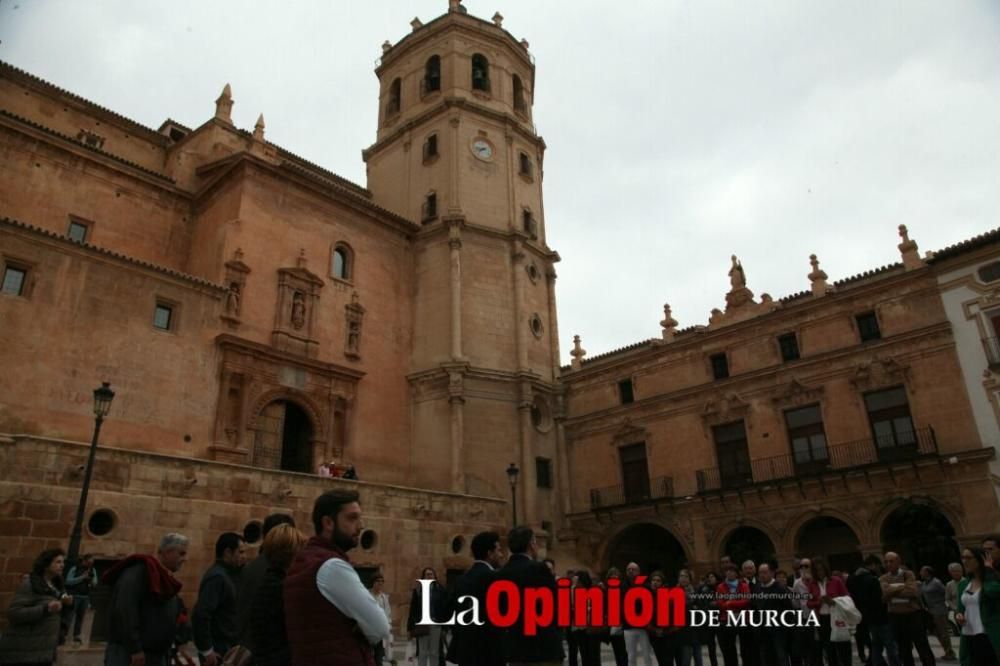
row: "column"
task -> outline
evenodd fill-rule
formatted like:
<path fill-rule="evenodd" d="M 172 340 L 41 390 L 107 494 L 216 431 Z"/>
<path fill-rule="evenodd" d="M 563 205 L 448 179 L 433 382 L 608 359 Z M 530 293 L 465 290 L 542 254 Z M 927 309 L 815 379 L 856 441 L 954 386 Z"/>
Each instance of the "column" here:
<path fill-rule="evenodd" d="M 461 236 L 461 220 L 451 220 L 449 230 L 450 266 L 451 305 L 451 353 L 453 360 L 462 360 L 462 321 L 461 312 L 462 308 L 461 271 L 461 249 L 462 245 Z"/>
<path fill-rule="evenodd" d="M 550 266 L 546 273 L 548 292 L 548 325 L 550 348 L 550 362 L 552 369 L 552 380 L 555 381 L 560 377 L 560 364 L 559 339 L 555 293 L 555 284 L 557 275 L 554 267 Z M 559 258 L 557 254 L 553 261 L 558 261 Z"/>
<path fill-rule="evenodd" d="M 521 241 L 516 238 L 512 240 L 512 249 L 511 253 L 513 274 L 512 279 L 515 331 L 515 338 L 517 365 L 517 371 L 527 371 L 529 366 L 527 355 L 527 342 L 528 327 L 527 318 L 523 310 L 523 280 L 525 279 L 524 262 L 525 255 Z"/>
<path fill-rule="evenodd" d="M 537 508 L 536 504 L 537 486 L 531 417 L 532 397 L 532 387 L 528 381 L 522 381 L 520 389 L 521 396 L 519 405 L 521 452 L 521 470 L 519 486 L 520 494 L 519 506 L 522 506 L 520 524 L 534 525 L 537 520 Z"/>

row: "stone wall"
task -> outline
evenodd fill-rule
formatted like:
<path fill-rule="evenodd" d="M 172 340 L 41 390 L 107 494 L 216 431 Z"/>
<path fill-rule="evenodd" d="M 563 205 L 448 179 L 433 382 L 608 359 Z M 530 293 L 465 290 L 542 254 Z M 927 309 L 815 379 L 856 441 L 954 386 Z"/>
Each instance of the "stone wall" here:
<path fill-rule="evenodd" d="M 443 581 L 446 569 L 464 569 L 472 563 L 468 548 L 474 534 L 485 529 L 503 530 L 507 523 L 506 502 L 497 499 L 440 492 L 252 468 L 244 466 L 102 447 L 97 454 L 85 521 L 97 510 L 110 510 L 114 516 L 114 527 L 106 536 L 93 536 L 85 525 L 82 552 L 94 553 L 98 559 L 116 559 L 134 552 L 153 552 L 162 534 L 175 530 L 192 539 L 188 562 L 179 576 L 184 585 L 182 595 L 189 606 L 195 602 L 199 578 L 212 562 L 215 539 L 224 531 L 242 532 L 249 521 L 261 520 L 273 511 L 291 512 L 304 533 L 311 534 L 311 509 L 316 496 L 333 487 L 348 487 L 359 491 L 366 530 L 374 530 L 374 544 L 350 552 L 355 566 L 380 568 L 395 609 L 396 631 L 402 630 L 412 582 L 424 566 L 434 566 Z M 22 574 L 30 570 L 34 557 L 45 548 L 67 547 L 74 521 L 88 448 L 84 443 L 15 435 L 0 437 L 0 609 L 6 607 Z M 107 421 L 104 429 L 113 430 L 114 421 Z"/>

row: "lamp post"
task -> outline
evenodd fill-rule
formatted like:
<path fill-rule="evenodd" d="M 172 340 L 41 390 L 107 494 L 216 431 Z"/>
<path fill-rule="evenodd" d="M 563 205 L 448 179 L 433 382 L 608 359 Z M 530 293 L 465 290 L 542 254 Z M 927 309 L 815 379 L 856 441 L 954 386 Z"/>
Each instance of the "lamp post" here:
<path fill-rule="evenodd" d="M 512 462 L 506 470 L 511 489 L 512 503 L 512 511 L 513 527 L 517 527 L 517 515 L 516 492 L 516 487 L 520 469 Z"/>
<path fill-rule="evenodd" d="M 78 559 L 82 535 L 82 524 L 85 513 L 89 489 L 101 426 L 110 409 L 115 393 L 111 390 L 109 382 L 102 382 L 102 386 L 93 391 L 94 401 L 95 426 L 87 463 L 75 522 L 70 541 L 67 558 L 68 565 L 75 564 Z"/>

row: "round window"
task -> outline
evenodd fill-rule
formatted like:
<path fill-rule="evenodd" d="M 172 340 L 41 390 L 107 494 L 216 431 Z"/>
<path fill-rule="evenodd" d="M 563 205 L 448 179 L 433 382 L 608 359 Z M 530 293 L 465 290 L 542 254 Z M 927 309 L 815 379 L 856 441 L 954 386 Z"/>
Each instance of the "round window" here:
<path fill-rule="evenodd" d="M 454 537 L 451 541 L 451 549 L 454 554 L 460 554 L 465 544 L 465 538 L 460 535 Z"/>
<path fill-rule="evenodd" d="M 547 400 L 544 396 L 536 395 L 531 406 L 531 416 L 532 424 L 536 430 L 543 433 L 548 432 L 551 428 L 553 423 L 551 409 Z"/>
<path fill-rule="evenodd" d="M 371 529 L 367 529 L 362 532 L 360 539 L 360 544 L 363 550 L 370 550 L 376 546 L 378 538 L 377 533 Z"/>
<path fill-rule="evenodd" d="M 100 509 L 93 512 L 90 517 L 87 524 L 88 530 L 92 535 L 98 537 L 107 535 L 114 529 L 116 522 L 116 518 L 114 513 L 107 509 Z"/>
<path fill-rule="evenodd" d="M 541 338 L 544 329 L 543 326 L 542 321 L 539 315 L 536 313 L 532 315 L 529 321 L 529 324 L 531 331 L 536 338 Z"/>
<path fill-rule="evenodd" d="M 526 266 L 526 270 L 530 280 L 534 283 L 538 281 L 540 273 L 537 268 L 534 264 L 530 264 Z"/>

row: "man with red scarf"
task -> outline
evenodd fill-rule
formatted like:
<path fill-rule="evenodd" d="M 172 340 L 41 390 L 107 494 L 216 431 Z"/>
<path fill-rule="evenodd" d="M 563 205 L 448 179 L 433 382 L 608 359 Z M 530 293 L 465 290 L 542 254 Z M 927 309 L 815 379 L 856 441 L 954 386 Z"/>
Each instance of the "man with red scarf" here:
<path fill-rule="evenodd" d="M 285 576 L 284 599 L 287 635 L 291 652 L 292 666 L 374 666 L 373 645 L 389 637 L 389 624 L 385 614 L 365 587 L 348 559 L 346 552 L 358 545 L 363 525 L 358 492 L 332 489 L 320 496 L 314 504 L 313 519 L 316 534 L 296 557 Z"/>
<path fill-rule="evenodd" d="M 182 584 L 172 575 L 180 569 L 187 557 L 188 537 L 171 532 L 162 538 L 156 556 L 137 554 L 122 560 L 104 574 L 102 581 L 107 585 L 113 586 L 110 605 L 110 633 L 105 655 L 105 666 L 167 666 L 171 646 L 177 634 L 178 620 L 182 607 L 178 594 Z"/>

